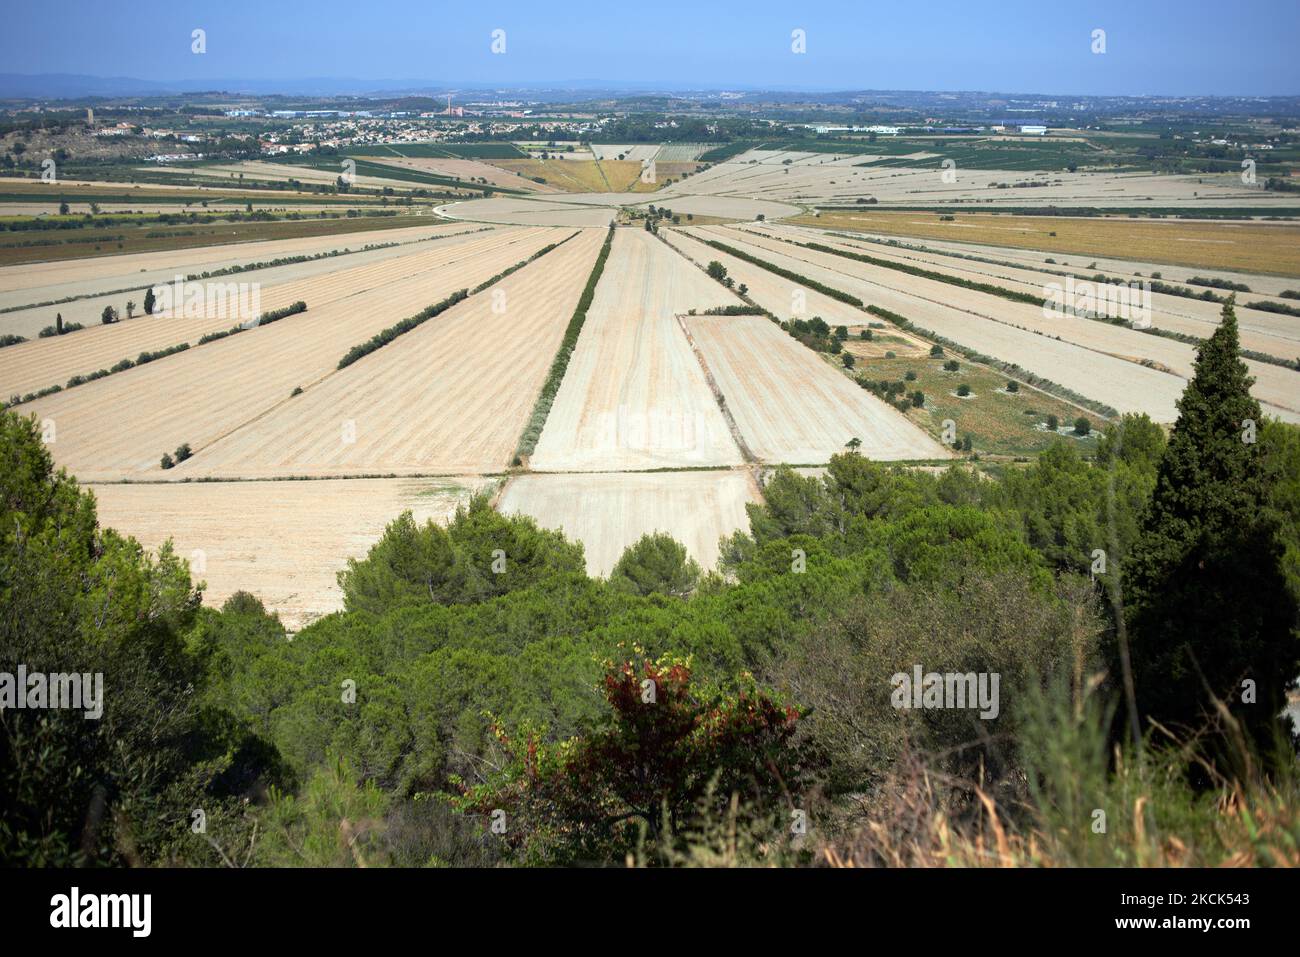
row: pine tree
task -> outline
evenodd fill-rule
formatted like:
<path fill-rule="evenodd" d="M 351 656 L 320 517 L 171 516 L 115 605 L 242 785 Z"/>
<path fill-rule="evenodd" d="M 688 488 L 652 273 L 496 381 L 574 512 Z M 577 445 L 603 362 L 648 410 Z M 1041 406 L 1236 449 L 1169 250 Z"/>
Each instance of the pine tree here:
<path fill-rule="evenodd" d="M 1138 712 L 1168 727 L 1198 728 L 1213 710 L 1209 691 L 1221 698 L 1257 743 L 1267 747 L 1278 727 L 1287 689 L 1300 673 L 1300 637 L 1296 632 L 1298 608 L 1281 570 L 1276 514 L 1266 507 L 1269 496 L 1264 459 L 1254 433 L 1262 426 L 1260 406 L 1249 391 L 1253 381 L 1239 355 L 1237 322 L 1230 300 L 1217 331 L 1199 347 L 1193 377 L 1178 404 L 1180 414 L 1159 464 L 1155 489 L 1137 542 L 1124 564 L 1124 584 Z M 1253 697 L 1246 682 L 1254 682 Z"/>

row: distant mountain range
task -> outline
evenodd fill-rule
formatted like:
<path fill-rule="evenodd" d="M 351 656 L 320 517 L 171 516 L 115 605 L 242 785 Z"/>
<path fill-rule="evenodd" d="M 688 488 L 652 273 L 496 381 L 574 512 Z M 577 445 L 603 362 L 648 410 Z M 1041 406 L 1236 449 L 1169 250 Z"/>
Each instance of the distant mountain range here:
<path fill-rule="evenodd" d="M 398 78 L 365 80 L 343 77 L 315 77 L 288 79 L 219 78 L 196 80 L 157 81 L 126 77 L 105 77 L 76 74 L 26 74 L 0 73 L 0 99 L 82 99 L 92 97 L 154 96 L 198 92 L 224 92 L 253 95 L 319 96 L 421 94 L 449 90 L 492 90 L 500 87 L 487 84 Z M 510 88 L 542 91 L 635 92 L 666 89 L 660 83 L 622 83 L 613 88 L 607 81 L 577 79 L 551 82 L 539 82 Z"/>
<path fill-rule="evenodd" d="M 48 101 L 134 98 L 200 94 L 255 97 L 354 97 L 371 99 L 456 94 L 507 96 L 546 104 L 596 100 L 621 101 L 632 108 L 664 108 L 653 100 L 683 100 L 735 106 L 822 104 L 855 111 L 874 107 L 949 112 L 953 110 L 1098 115 L 1147 110 L 1217 114 L 1300 116 L 1300 96 L 1232 96 L 1160 95 L 1102 96 L 1036 92 L 865 90 L 803 91 L 738 85 L 725 88 L 672 87 L 662 81 L 641 83 L 578 79 L 496 85 L 423 79 L 361 79 L 341 77 L 282 79 L 224 78 L 164 81 L 58 73 L 31 75 L 0 72 L 0 100 Z"/>

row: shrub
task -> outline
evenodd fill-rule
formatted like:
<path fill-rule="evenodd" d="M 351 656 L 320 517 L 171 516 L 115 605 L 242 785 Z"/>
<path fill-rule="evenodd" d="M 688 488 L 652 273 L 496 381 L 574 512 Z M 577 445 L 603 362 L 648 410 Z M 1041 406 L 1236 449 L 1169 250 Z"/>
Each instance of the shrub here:
<path fill-rule="evenodd" d="M 956 391 L 958 396 L 963 397 L 969 396 L 971 391 L 968 384 L 962 383 L 964 384 L 959 385 Z"/>
<path fill-rule="evenodd" d="M 1090 434 L 1091 430 L 1091 425 L 1088 418 L 1081 416 L 1074 421 L 1074 433 L 1079 436 L 1086 436 Z"/>
<path fill-rule="evenodd" d="M 943 349 L 940 345 L 934 344 L 930 350 L 930 356 L 936 358 L 941 357 L 945 354 Z"/>
<path fill-rule="evenodd" d="M 1059 422 L 1058 417 L 1054 414 L 1049 414 L 1047 417 L 1046 424 L 1047 428 L 1052 431 L 1056 431 L 1059 427 Z"/>

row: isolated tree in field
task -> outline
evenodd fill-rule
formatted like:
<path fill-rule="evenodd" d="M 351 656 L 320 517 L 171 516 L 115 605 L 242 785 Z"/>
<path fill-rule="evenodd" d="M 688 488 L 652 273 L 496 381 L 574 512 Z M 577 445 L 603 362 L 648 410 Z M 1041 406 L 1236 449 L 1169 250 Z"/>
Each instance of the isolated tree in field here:
<path fill-rule="evenodd" d="M 1017 382 L 1013 380 L 1008 380 L 1006 387 L 1006 392 L 1014 394 L 1019 392 L 1019 386 Z"/>
<path fill-rule="evenodd" d="M 845 352 L 841 354 L 841 360 L 845 368 L 852 369 L 855 363 L 855 359 L 851 353 Z"/>
<path fill-rule="evenodd" d="M 104 324 L 111 324 L 118 321 L 118 311 L 110 305 L 105 307 L 101 315 L 101 322 Z"/>
<path fill-rule="evenodd" d="M 689 557 L 684 546 L 665 533 L 644 534 L 635 544 L 628 547 L 610 573 L 609 580 L 613 587 L 639 595 L 661 594 L 673 597 L 685 598 L 695 589 L 701 574 L 700 566 Z"/>
<path fill-rule="evenodd" d="M 61 313 L 56 313 L 56 321 L 55 323 L 56 335 L 63 335 L 63 321 Z"/>
<path fill-rule="evenodd" d="M 857 451 L 862 444 L 861 439 L 855 436 L 848 441 L 845 446 L 847 448 L 851 451 Z"/>
<path fill-rule="evenodd" d="M 931 357 L 938 358 L 944 356 L 944 351 L 942 347 L 936 344 L 931 347 L 930 354 Z"/>
<path fill-rule="evenodd" d="M 962 383 L 964 384 L 959 385 L 956 391 L 958 396 L 965 397 L 969 396 L 971 391 L 968 384 Z"/>
<path fill-rule="evenodd" d="M 1087 437 L 1091 432 L 1091 423 L 1086 417 L 1080 416 L 1074 421 L 1074 433 L 1081 437 Z"/>
<path fill-rule="evenodd" d="M 62 201 L 59 207 L 59 211 L 60 215 L 68 215 L 70 211 L 69 205 L 66 201 Z"/>
<path fill-rule="evenodd" d="M 146 290 L 143 302 L 144 311 L 146 315 L 152 315 L 155 305 L 156 300 L 152 286 Z"/>
<path fill-rule="evenodd" d="M 714 279 L 721 282 L 727 277 L 727 270 L 720 261 L 712 260 L 707 264 L 706 271 L 709 276 Z"/>
<path fill-rule="evenodd" d="M 1055 432 L 1059 427 L 1059 418 L 1054 414 L 1048 414 L 1046 421 L 1046 426 L 1048 430 Z"/>
<path fill-rule="evenodd" d="M 1260 406 L 1249 391 L 1253 381 L 1239 355 L 1237 321 L 1230 300 L 1217 331 L 1199 347 L 1193 376 L 1178 404 L 1180 414 L 1158 466 L 1155 489 L 1137 540 L 1122 569 L 1138 713 L 1168 726 L 1195 726 L 1214 711 L 1209 695 L 1217 695 L 1257 742 L 1267 747 L 1279 725 L 1278 717 L 1300 669 L 1297 596 L 1289 590 L 1282 569 L 1277 513 L 1269 507 L 1270 491 L 1264 456 L 1255 433 L 1262 426 Z"/>
<path fill-rule="evenodd" d="M 128 319 L 133 318 L 136 304 L 133 300 L 129 300 L 126 304 L 126 308 Z"/>

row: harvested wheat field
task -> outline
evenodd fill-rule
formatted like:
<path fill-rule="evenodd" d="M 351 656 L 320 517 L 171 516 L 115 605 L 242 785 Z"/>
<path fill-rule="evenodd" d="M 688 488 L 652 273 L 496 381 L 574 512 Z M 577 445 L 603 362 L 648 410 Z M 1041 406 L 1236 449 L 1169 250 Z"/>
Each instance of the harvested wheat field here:
<path fill-rule="evenodd" d="M 591 205 L 561 202 L 539 202 L 532 199 L 520 199 L 511 197 L 472 200 L 448 204 L 435 209 L 439 215 L 452 219 L 490 223 L 525 225 L 548 225 L 582 227 L 608 225 L 614 217 L 614 210 Z"/>
<path fill-rule="evenodd" d="M 859 309 L 720 251 L 679 230 L 662 229 L 661 234 L 669 244 L 699 265 L 707 267 L 710 261 L 719 261 L 726 269 L 729 277 L 735 279 L 737 287 L 744 285 L 749 298 L 781 319 L 820 317 L 831 325 L 862 325 L 870 318 Z"/>
<path fill-rule="evenodd" d="M 52 385 L 62 385 L 75 375 L 83 375 L 107 368 L 123 358 L 134 359 L 142 352 L 160 350 L 185 342 L 195 346 L 203 335 L 227 330 L 247 319 L 224 308 L 209 316 L 140 315 L 108 325 L 100 324 L 97 315 L 68 310 L 64 320 L 84 322 L 86 329 L 60 336 L 35 339 L 0 350 L 0 395 L 24 394 Z M 223 285 L 258 283 L 261 314 L 304 300 L 311 310 L 446 264 L 452 249 L 485 249 L 492 241 L 472 230 L 398 247 L 237 274 L 211 281 Z M 115 296 L 107 303 L 102 296 L 83 301 L 102 311 L 105 304 L 121 306 L 124 296 Z M 510 235 L 514 230 L 506 228 L 502 235 Z"/>
<path fill-rule="evenodd" d="M 757 316 L 686 316 L 682 320 L 722 394 L 749 451 L 762 463 L 820 464 L 827 461 L 855 437 L 861 441 L 860 453 L 873 460 L 948 458 L 950 453 L 898 412 L 862 388 L 766 318 Z"/>
<path fill-rule="evenodd" d="M 493 227 L 481 224 L 448 224 L 423 237 L 389 244 L 378 237 L 362 246 L 323 251 L 318 258 L 259 268 L 248 268 L 199 282 L 239 283 L 260 284 L 264 310 L 274 287 L 299 280 L 329 276 L 345 270 L 413 254 L 429 246 Z M 80 323 L 88 328 L 100 325 L 104 306 L 114 306 L 123 322 L 128 321 L 126 302 L 135 301 L 135 319 L 144 318 L 143 299 L 147 289 L 175 282 L 176 270 L 155 281 L 145 281 L 142 273 L 120 277 L 118 286 L 105 284 L 106 291 L 51 305 L 37 306 L 0 313 L 0 334 L 16 334 L 35 339 L 40 330 L 54 323 L 55 314 L 61 314 L 65 323 Z M 29 291 L 35 301 L 46 302 L 43 289 Z M 258 260 L 251 260 L 239 266 L 254 266 Z M 192 274 L 187 270 L 180 270 L 181 275 Z"/>
<path fill-rule="evenodd" d="M 810 242 L 911 266 L 940 271 L 960 279 L 994 284 L 1013 291 L 1043 297 L 1048 283 L 1065 284 L 1060 267 L 1004 264 L 964 259 L 950 253 L 910 250 L 864 239 L 847 239 L 840 235 L 820 233 L 816 230 L 779 226 L 752 230 L 757 233 L 804 242 Z M 1239 295 L 1236 310 L 1242 348 L 1285 358 L 1300 352 L 1300 326 L 1292 316 L 1249 308 L 1243 303 L 1274 298 L 1252 294 Z M 1158 292 L 1151 292 L 1151 323 L 1155 327 L 1201 338 L 1211 335 L 1221 319 L 1222 305 L 1217 302 Z M 1131 271 L 1123 275 L 1088 268 L 1090 261 L 1072 272 L 1090 282 L 1098 273 L 1111 283 L 1140 282 Z M 1198 297 L 1205 287 L 1182 284 L 1193 295 Z"/>
<path fill-rule="evenodd" d="M 617 229 L 612 250 L 564 378 L 530 463 L 541 471 L 647 469 L 669 467 L 739 464 L 742 459 L 700 366 L 675 318 L 678 313 L 739 302 L 727 290 L 655 237 L 638 229 Z"/>
<path fill-rule="evenodd" d="M 707 570 L 717 565 L 719 539 L 749 526 L 744 504 L 760 500 L 749 471 L 728 470 L 654 473 L 620 473 L 569 475 L 521 475 L 509 480 L 497 507 L 505 514 L 522 513 L 534 517 L 542 526 L 563 531 L 569 539 L 583 542 L 589 574 L 607 576 L 625 549 L 645 534 L 664 531 L 686 547 L 689 554 Z"/>
<path fill-rule="evenodd" d="M 172 471 L 174 478 L 492 472 L 507 468 L 604 237 L 603 231 L 588 229 L 530 265 L 283 403 L 270 413 L 230 433 Z"/>
<path fill-rule="evenodd" d="M 84 480 L 110 480 L 148 475 L 165 477 L 159 466 L 160 456 L 187 442 L 195 452 L 288 400 L 295 387 L 307 389 L 336 371 L 337 362 L 353 346 L 364 342 L 380 331 L 463 288 L 473 287 L 566 235 L 565 231 L 537 229 L 503 235 L 485 234 L 476 242 L 449 249 L 443 265 L 307 312 L 98 380 L 27 404 L 24 408 L 54 423 L 57 437 L 50 447 L 56 461 Z"/>
<path fill-rule="evenodd" d="M 911 212 L 822 211 L 819 216 L 803 215 L 792 221 L 811 226 L 974 243 L 1048 251 L 1056 255 L 1130 257 L 1152 263 L 1300 276 L 1300 225 L 1289 223 L 1224 223 L 1182 220 L 1148 220 L 1124 218 L 1021 216 L 1002 214 L 953 213 L 953 221 L 941 221 L 937 216 Z"/>
<path fill-rule="evenodd" d="M 863 279 L 747 242 L 757 237 L 742 236 L 733 230 L 723 230 L 722 240 L 784 268 L 861 298 L 866 303 L 890 310 L 913 322 L 920 330 L 931 332 L 998 360 L 1017 365 L 1088 398 L 1102 402 L 1122 412 L 1144 412 L 1161 422 L 1173 422 L 1177 416 L 1175 404 L 1186 383 L 1182 378 L 1132 361 L 1093 351 L 1005 323 L 993 321 L 937 301 Z M 915 278 L 897 273 L 905 290 Z M 808 252 L 788 246 L 795 254 Z M 956 286 L 944 289 L 962 293 Z M 848 266 L 859 265 L 843 259 Z M 709 234 L 695 229 L 695 234 Z"/>
<path fill-rule="evenodd" d="M 464 180 L 466 188 L 478 188 L 485 179 L 487 185 L 533 192 L 557 192 L 557 187 L 538 183 L 516 172 L 477 160 L 436 157 L 410 157 L 383 155 L 376 150 L 375 154 L 357 157 L 386 165 Z"/>
<path fill-rule="evenodd" d="M 369 244 L 396 242 L 423 238 L 463 228 L 445 223 L 427 222 L 421 225 L 389 229 L 194 247 L 164 251 L 104 256 L 0 267 L 0 309 L 62 299 L 73 296 L 95 295 L 122 288 L 144 288 L 155 283 L 172 281 L 177 273 L 188 274 L 210 271 L 292 256 L 309 255 L 346 248 L 359 249 Z"/>
<path fill-rule="evenodd" d="M 750 233 L 746 236 L 761 257 L 778 252 L 800 261 L 800 269 L 820 267 L 873 284 L 877 289 L 905 293 L 934 303 L 946 304 L 987 320 L 1010 325 L 1045 337 L 1064 340 L 1096 353 L 1136 363 L 1154 363 L 1156 367 L 1187 380 L 1192 374 L 1196 349 L 1190 344 L 1108 323 L 1055 315 L 1045 316 L 1042 306 L 1010 301 L 992 294 L 952 285 L 939 280 L 908 275 L 892 269 L 800 247 L 779 240 Z M 1245 361 L 1256 381 L 1253 393 L 1264 405 L 1264 412 L 1293 421 L 1300 419 L 1300 378 L 1294 370 L 1249 359 Z M 739 235 L 744 230 L 716 226 L 718 232 Z M 1286 344 L 1269 341 L 1273 349 L 1286 349 Z"/>
<path fill-rule="evenodd" d="M 409 508 L 418 524 L 429 520 L 444 523 L 475 493 L 487 489 L 494 481 L 477 477 L 449 479 L 408 479 L 172 484 L 112 484 L 87 486 L 96 494 L 100 523 L 136 537 L 146 548 L 155 549 L 172 537 L 177 554 L 190 562 L 194 581 L 206 581 L 204 603 L 217 607 L 236 591 L 252 591 L 294 631 L 320 616 L 342 609 L 342 595 L 335 578 L 350 557 L 362 558 L 390 521 Z"/>

